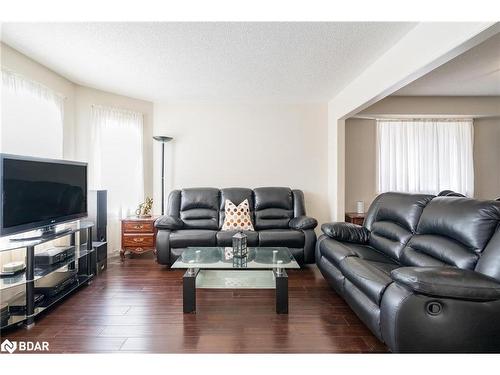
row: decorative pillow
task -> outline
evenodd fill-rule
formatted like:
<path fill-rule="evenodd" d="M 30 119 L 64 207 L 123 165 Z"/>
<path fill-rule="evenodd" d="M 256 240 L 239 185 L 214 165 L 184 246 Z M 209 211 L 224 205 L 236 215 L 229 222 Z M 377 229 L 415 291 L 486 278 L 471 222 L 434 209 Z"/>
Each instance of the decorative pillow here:
<path fill-rule="evenodd" d="M 229 200 L 225 200 L 225 217 L 224 222 L 222 227 L 222 231 L 255 231 L 251 221 L 250 213 L 249 204 L 247 199 L 246 199 L 237 206 Z"/>

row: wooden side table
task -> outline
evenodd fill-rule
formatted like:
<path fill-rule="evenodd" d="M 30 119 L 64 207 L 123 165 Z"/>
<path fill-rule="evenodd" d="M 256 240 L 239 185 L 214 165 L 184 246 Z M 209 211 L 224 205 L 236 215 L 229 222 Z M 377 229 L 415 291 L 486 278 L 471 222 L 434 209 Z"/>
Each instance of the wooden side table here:
<path fill-rule="evenodd" d="M 366 213 L 346 213 L 345 216 L 345 222 L 352 223 L 358 225 L 363 225 L 364 220 L 366 215 Z"/>
<path fill-rule="evenodd" d="M 132 216 L 121 220 L 121 248 L 120 255 L 122 262 L 125 258 L 125 255 L 128 251 L 134 254 L 142 254 L 151 251 L 156 252 L 155 248 L 156 238 L 156 230 L 153 224 L 159 216 L 153 216 L 144 218 L 142 217 Z"/>

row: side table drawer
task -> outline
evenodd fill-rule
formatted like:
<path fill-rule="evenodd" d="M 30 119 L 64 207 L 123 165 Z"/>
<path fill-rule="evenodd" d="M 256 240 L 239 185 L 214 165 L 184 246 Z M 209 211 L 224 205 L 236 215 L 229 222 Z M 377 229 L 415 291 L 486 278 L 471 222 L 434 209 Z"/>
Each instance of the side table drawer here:
<path fill-rule="evenodd" d="M 123 228 L 123 233 L 153 233 L 154 231 L 154 226 L 153 222 L 135 221 L 126 221 L 122 223 Z"/>
<path fill-rule="evenodd" d="M 123 234 L 123 242 L 122 246 L 125 248 L 134 248 L 138 247 L 145 248 L 154 248 L 155 244 L 154 243 L 154 234 Z"/>

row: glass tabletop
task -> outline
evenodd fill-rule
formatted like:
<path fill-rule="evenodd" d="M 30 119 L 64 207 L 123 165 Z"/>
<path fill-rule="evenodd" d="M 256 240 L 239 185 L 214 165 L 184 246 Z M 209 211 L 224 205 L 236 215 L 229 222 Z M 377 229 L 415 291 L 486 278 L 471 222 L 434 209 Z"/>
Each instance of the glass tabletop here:
<path fill-rule="evenodd" d="M 300 267 L 287 247 L 249 247 L 247 257 L 242 259 L 233 258 L 233 251 L 232 247 L 189 247 L 184 250 L 182 254 L 171 267 L 184 269 L 189 268 L 212 269 L 271 269 L 275 268 L 292 269 L 299 269 Z"/>

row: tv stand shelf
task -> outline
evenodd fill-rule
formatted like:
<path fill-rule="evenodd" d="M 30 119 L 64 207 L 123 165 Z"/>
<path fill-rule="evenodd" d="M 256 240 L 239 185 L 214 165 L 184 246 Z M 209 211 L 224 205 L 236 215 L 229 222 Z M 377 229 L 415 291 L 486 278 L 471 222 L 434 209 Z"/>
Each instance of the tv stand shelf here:
<path fill-rule="evenodd" d="M 92 280 L 96 273 L 96 255 L 92 243 L 92 222 L 79 221 L 62 225 L 62 231 L 58 231 L 51 235 L 32 240 L 20 241 L 11 241 L 8 237 L 0 238 L 0 252 L 25 249 L 26 253 L 25 261 L 26 265 L 26 270 L 12 276 L 4 276 L 0 278 L 0 294 L 7 293 L 14 288 L 21 288 L 24 284 L 25 290 L 25 304 L 24 309 L 12 311 L 7 322 L 2 322 L 0 329 L 3 330 L 23 323 L 28 327 L 34 325 L 35 317 L 67 296 Z M 52 265 L 42 266 L 35 266 L 35 247 L 68 236 L 70 244 L 75 247 L 75 254 L 69 258 Z M 47 296 L 37 303 L 35 301 L 35 282 L 57 271 L 64 271 L 67 268 L 67 272 L 75 271 L 78 279 L 72 284 L 54 296 Z M 76 233 L 86 232 L 86 243 L 80 244 L 80 240 L 76 241 Z M 5 303 L 10 301 L 1 301 Z"/>

